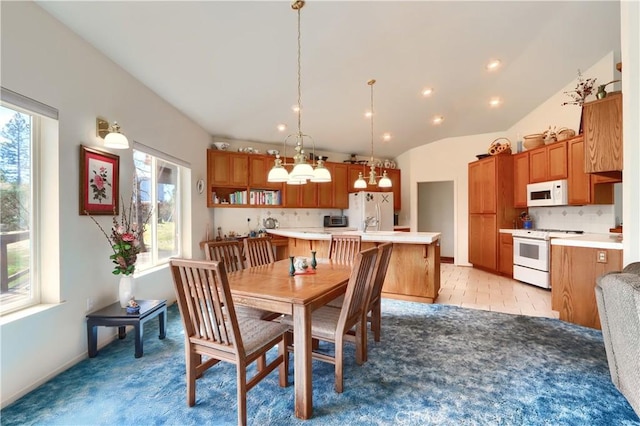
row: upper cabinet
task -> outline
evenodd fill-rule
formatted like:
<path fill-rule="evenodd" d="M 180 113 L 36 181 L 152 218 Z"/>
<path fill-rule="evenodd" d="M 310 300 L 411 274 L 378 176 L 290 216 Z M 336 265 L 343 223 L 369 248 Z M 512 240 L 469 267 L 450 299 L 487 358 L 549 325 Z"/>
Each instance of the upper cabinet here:
<path fill-rule="evenodd" d="M 529 177 L 529 150 L 513 155 L 514 163 L 514 207 L 527 207 L 527 186 L 530 182 Z"/>
<path fill-rule="evenodd" d="M 552 180 L 567 179 L 568 175 L 567 160 L 567 141 L 562 141 L 539 147 L 529 151 L 529 177 L 530 183 L 550 181 Z"/>
<path fill-rule="evenodd" d="M 207 152 L 207 159 L 208 163 L 207 174 L 209 186 L 231 186 L 235 187 L 242 186 L 247 186 L 249 181 L 249 163 L 247 154 L 224 151 L 218 151 L 209 149 Z"/>
<path fill-rule="evenodd" d="M 586 173 L 617 172 L 622 171 L 623 166 L 622 119 L 622 92 L 614 92 L 608 94 L 605 98 L 583 104 L 582 114 L 585 146 L 584 167 Z"/>
<path fill-rule="evenodd" d="M 348 208 L 348 195 L 357 177 L 358 169 L 354 168 L 356 175 L 352 180 L 352 165 L 341 163 L 324 163 L 333 178 L 331 183 L 317 183 L 309 182 L 304 185 L 291 185 L 268 182 L 267 176 L 274 163 L 274 156 L 215 150 L 209 149 L 207 153 L 207 184 L 208 192 L 207 207 L 256 207 L 272 205 L 288 208 L 333 208 L 344 209 Z M 393 186 L 390 190 L 394 191 L 394 208 L 400 210 L 400 169 L 387 170 Z M 366 190 L 372 191 L 380 189 L 376 186 Z"/>
<path fill-rule="evenodd" d="M 568 141 L 568 166 L 569 170 L 568 185 L 568 201 L 570 205 L 603 204 L 614 204 L 614 190 L 612 182 L 607 178 L 596 175 L 585 173 L 584 168 L 584 140 L 582 135 Z"/>

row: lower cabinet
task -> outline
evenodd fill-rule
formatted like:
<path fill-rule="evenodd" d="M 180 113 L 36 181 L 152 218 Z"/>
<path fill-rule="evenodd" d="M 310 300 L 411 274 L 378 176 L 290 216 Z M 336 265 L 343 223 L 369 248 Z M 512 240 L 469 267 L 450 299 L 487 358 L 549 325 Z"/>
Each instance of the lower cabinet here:
<path fill-rule="evenodd" d="M 596 278 L 607 272 L 622 270 L 622 250 L 551 245 L 551 279 L 552 309 L 559 312 L 559 319 L 565 321 L 592 328 L 601 329 L 600 320 L 595 295 Z"/>
<path fill-rule="evenodd" d="M 498 233 L 497 222 L 497 218 L 495 214 L 469 214 L 469 262 L 475 266 L 495 271 L 497 270 L 497 239 Z"/>
<path fill-rule="evenodd" d="M 499 233 L 499 254 L 498 269 L 501 274 L 511 277 L 513 277 L 513 237 L 511 233 Z"/>

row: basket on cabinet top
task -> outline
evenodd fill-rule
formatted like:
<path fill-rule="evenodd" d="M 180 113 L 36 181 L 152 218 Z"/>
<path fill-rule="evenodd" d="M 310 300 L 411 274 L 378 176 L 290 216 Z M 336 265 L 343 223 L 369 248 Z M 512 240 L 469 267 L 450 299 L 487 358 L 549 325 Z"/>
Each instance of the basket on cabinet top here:
<path fill-rule="evenodd" d="M 487 152 L 491 155 L 506 154 L 511 154 L 511 141 L 507 138 L 501 137 L 494 140 L 490 145 Z"/>
<path fill-rule="evenodd" d="M 523 139 L 524 140 L 523 144 L 526 149 L 529 150 L 542 146 L 545 144 L 543 134 L 539 133 L 537 134 L 532 134 L 524 136 Z"/>

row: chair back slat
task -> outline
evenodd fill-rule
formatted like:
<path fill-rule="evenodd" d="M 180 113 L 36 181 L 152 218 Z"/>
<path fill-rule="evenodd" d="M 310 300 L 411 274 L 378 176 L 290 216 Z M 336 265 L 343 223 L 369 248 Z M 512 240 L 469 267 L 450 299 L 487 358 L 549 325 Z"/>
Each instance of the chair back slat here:
<path fill-rule="evenodd" d="M 338 324 L 338 332 L 345 332 L 353 327 L 361 318 L 363 311 L 368 305 L 371 288 L 374 269 L 378 255 L 378 249 L 374 247 L 357 254 L 348 284 L 344 299 Z"/>
<path fill-rule="evenodd" d="M 378 246 L 379 253 L 375 269 L 369 304 L 370 306 L 381 298 L 381 294 L 392 252 L 394 244 L 389 242 Z"/>
<path fill-rule="evenodd" d="M 207 260 L 220 261 L 224 263 L 227 272 L 232 272 L 241 270 L 245 268 L 245 264 L 242 252 L 242 244 L 238 241 L 217 241 L 215 242 L 209 242 L 205 243 L 205 254 Z"/>
<path fill-rule="evenodd" d="M 170 262 L 177 299 L 187 339 L 194 343 L 201 343 L 205 341 L 209 345 L 225 352 L 237 353 L 242 350 L 242 343 L 235 311 L 224 264 L 219 261 L 201 261 L 181 259 L 172 259 Z"/>
<path fill-rule="evenodd" d="M 248 238 L 244 239 L 244 251 L 247 267 L 251 267 L 274 263 L 275 259 L 271 238 L 267 237 L 258 237 L 254 238 Z"/>
<path fill-rule="evenodd" d="M 329 252 L 329 258 L 339 262 L 353 262 L 361 248 L 361 236 L 357 235 L 352 235 L 332 234 L 331 236 Z"/>

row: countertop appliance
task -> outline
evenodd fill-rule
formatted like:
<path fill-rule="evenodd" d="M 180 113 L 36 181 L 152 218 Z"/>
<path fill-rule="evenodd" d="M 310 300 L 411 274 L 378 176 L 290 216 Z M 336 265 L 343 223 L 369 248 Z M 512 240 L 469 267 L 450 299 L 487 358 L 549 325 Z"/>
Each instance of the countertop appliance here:
<path fill-rule="evenodd" d="M 387 231 L 393 231 L 394 212 L 393 205 L 393 192 L 371 192 L 361 191 L 349 194 L 349 207 L 347 211 L 348 220 L 351 225 L 361 231 L 365 229 L 365 221 L 367 224 L 366 230 Z"/>
<path fill-rule="evenodd" d="M 340 216 L 333 216 L 325 215 L 324 218 L 323 226 L 326 228 L 341 227 L 347 227 L 348 225 L 348 220 L 347 216 L 342 215 Z"/>
<path fill-rule="evenodd" d="M 513 238 L 514 261 L 513 272 L 513 278 L 520 281 L 548 289 L 551 287 L 550 276 L 550 239 L 553 237 L 561 237 L 570 234 L 582 234 L 583 231 L 544 229 L 531 230 L 527 229 L 517 229 L 512 232 Z"/>
<path fill-rule="evenodd" d="M 527 207 L 551 206 L 568 205 L 568 184 L 566 179 L 561 180 L 533 183 L 527 185 Z"/>

